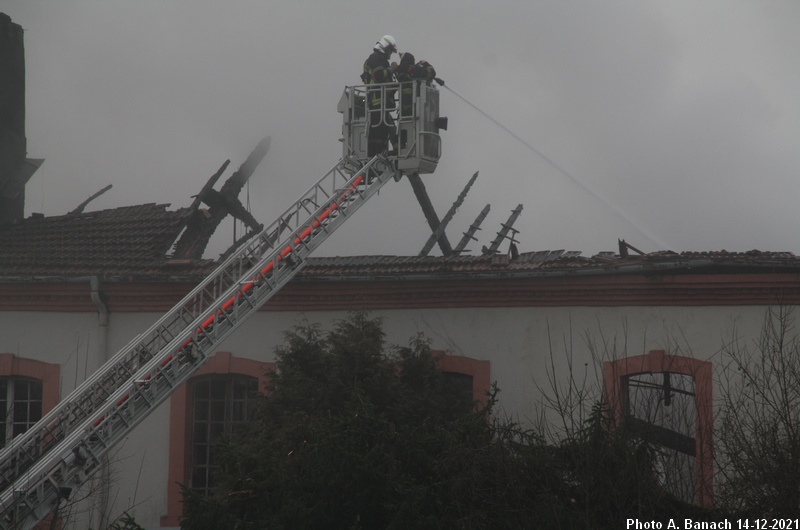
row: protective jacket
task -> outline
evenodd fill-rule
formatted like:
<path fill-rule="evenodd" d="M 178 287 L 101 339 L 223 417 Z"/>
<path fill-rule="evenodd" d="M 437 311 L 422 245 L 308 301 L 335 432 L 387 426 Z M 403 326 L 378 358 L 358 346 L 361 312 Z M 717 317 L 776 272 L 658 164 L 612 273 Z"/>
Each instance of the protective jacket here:
<path fill-rule="evenodd" d="M 435 70 L 431 64 L 424 60 L 415 63 L 415 57 L 410 53 L 404 53 L 398 66 L 396 71 L 396 75 L 398 82 L 405 82 L 415 80 L 421 80 L 430 81 L 434 79 L 436 75 Z"/>
<path fill-rule="evenodd" d="M 367 59 L 364 63 L 361 79 L 366 84 L 388 83 L 394 81 L 394 74 L 392 70 L 387 56 L 385 53 L 375 50 Z M 381 103 L 381 96 L 380 91 L 373 91 L 369 101 L 370 108 L 379 108 Z"/>
<path fill-rule="evenodd" d="M 403 55 L 396 71 L 397 82 L 404 83 L 401 87 L 401 112 L 403 116 L 410 115 L 413 95 L 413 86 L 412 81 L 424 81 L 429 82 L 435 78 L 436 74 L 435 70 L 432 65 L 426 61 L 422 60 L 416 63 L 414 56 L 406 51 Z"/>

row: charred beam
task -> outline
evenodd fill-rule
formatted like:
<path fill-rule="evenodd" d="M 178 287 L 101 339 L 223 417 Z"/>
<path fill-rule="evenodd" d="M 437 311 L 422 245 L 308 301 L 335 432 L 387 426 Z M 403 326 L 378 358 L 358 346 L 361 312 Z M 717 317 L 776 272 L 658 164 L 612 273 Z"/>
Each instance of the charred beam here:
<path fill-rule="evenodd" d="M 489 255 L 497 253 L 500 245 L 504 239 L 509 239 L 512 244 L 518 243 L 514 238 L 514 237 L 519 231 L 513 228 L 513 226 L 520 214 L 523 208 L 522 204 L 519 204 L 513 211 L 506 223 L 501 224 L 501 230 L 497 232 L 497 236 L 488 249 L 484 247 L 483 252 L 484 255 Z M 508 236 L 509 232 L 513 232 L 512 236 Z"/>
<path fill-rule="evenodd" d="M 269 248 L 272 248 L 285 231 L 291 227 L 289 222 L 293 214 L 290 214 L 282 220 L 271 234 L 268 234 L 264 241 Z M 258 233 L 260 229 L 249 231 L 243 236 L 234 241 L 234 243 L 220 255 L 220 261 L 224 260 L 236 251 L 240 246 Z"/>
<path fill-rule="evenodd" d="M 440 221 L 431 202 L 424 185 L 422 181 L 417 173 L 407 175 L 407 176 L 417 199 L 421 207 L 432 232 L 436 232 L 440 224 Z M 437 239 L 438 243 L 443 255 L 447 256 L 451 255 L 453 251 L 446 234 L 441 233 Z"/>
<path fill-rule="evenodd" d="M 262 227 L 240 202 L 238 196 L 244 186 L 268 151 L 271 139 L 267 136 L 258 144 L 239 168 L 222 186 L 218 192 L 212 188 L 227 167 L 227 161 L 209 180 L 195 199 L 191 206 L 192 211 L 185 230 L 176 244 L 173 257 L 177 259 L 200 259 L 211 237 L 220 223 L 229 215 L 244 222 L 254 232 Z M 201 212 L 199 208 L 201 202 L 209 206 L 208 212 Z"/>
<path fill-rule="evenodd" d="M 476 171 L 457 198 L 447 213 L 422 249 L 419 254 L 420 257 L 427 256 L 439 238 L 444 233 L 447 226 L 452 219 L 458 209 L 463 203 L 469 190 L 477 178 L 478 172 Z"/>
<path fill-rule="evenodd" d="M 474 236 L 476 230 L 480 230 L 480 226 L 490 210 L 490 205 L 487 204 L 472 223 L 467 231 L 463 233 L 463 237 L 462 238 L 454 250 L 455 253 L 459 254 L 463 252 L 470 240 L 478 241 Z"/>
<path fill-rule="evenodd" d="M 68 215 L 76 215 L 83 212 L 86 206 L 93 200 L 101 195 L 105 193 L 113 187 L 110 183 L 109 185 L 92 195 L 67 214 Z"/>
<path fill-rule="evenodd" d="M 230 160 L 226 160 L 217 171 L 214 175 L 212 175 L 198 194 L 193 196 L 194 200 L 189 209 L 194 212 L 199 208 L 200 204 L 204 202 L 206 195 L 213 191 L 213 187 L 227 168 L 230 163 Z"/>
<path fill-rule="evenodd" d="M 624 258 L 629 256 L 628 249 L 632 250 L 640 255 L 644 255 L 644 252 L 634 247 L 628 243 L 623 239 L 618 239 L 619 252 L 620 256 Z"/>

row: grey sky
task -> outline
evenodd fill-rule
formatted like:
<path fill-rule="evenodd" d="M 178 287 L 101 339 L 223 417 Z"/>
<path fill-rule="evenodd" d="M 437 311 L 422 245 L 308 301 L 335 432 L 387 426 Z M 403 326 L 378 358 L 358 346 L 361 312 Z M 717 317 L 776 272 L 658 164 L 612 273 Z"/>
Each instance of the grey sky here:
<path fill-rule="evenodd" d="M 430 61 L 447 84 L 557 164 L 568 177 L 448 91 L 442 90 L 441 113 L 449 117 L 439 169 L 424 182 L 442 216 L 475 170 L 481 175 L 449 229 L 450 240 L 456 241 L 487 202 L 493 207 L 472 253 L 488 242 L 518 203 L 525 205 L 518 223 L 521 251 L 562 249 L 594 252 L 615 249 L 618 237 L 643 250 L 800 251 L 800 213 L 795 205 L 800 185 L 800 69 L 796 68 L 800 39 L 800 3 L 793 1 L 569 0 L 484 2 L 409 0 L 381 5 L 369 0 L 323 1 L 68 1 L 0 0 L 0 9 L 26 30 L 28 156 L 47 159 L 28 185 L 26 213 L 63 214 L 109 183 L 114 188 L 91 204 L 89 210 L 156 201 L 183 207 L 226 159 L 236 168 L 264 135 L 272 136 L 271 150 L 250 183 L 249 202 L 256 219 L 269 223 L 340 158 L 340 117 L 335 108 L 344 85 L 357 83 L 362 63 L 381 34 L 393 34 L 402 49 Z M 320 249 L 320 254 L 416 254 L 430 235 L 407 181 L 388 186 Z M 232 230 L 229 224 L 211 248 L 212 257 L 228 245 Z"/>

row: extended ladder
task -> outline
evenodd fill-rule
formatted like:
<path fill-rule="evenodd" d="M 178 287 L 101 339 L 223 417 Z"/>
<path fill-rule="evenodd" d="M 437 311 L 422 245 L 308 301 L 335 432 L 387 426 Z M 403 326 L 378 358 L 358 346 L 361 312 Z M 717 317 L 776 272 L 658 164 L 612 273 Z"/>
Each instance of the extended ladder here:
<path fill-rule="evenodd" d="M 304 265 L 308 256 L 353 213 L 395 175 L 395 170 L 385 158 L 376 156 L 362 166 L 355 159 L 344 158 L 274 222 L 224 261 L 215 271 L 146 331 L 134 339 L 42 419 L 0 451 L 0 529 L 29 529 L 70 496 L 101 466 L 102 457 L 198 369 L 221 342 L 287 283 Z"/>

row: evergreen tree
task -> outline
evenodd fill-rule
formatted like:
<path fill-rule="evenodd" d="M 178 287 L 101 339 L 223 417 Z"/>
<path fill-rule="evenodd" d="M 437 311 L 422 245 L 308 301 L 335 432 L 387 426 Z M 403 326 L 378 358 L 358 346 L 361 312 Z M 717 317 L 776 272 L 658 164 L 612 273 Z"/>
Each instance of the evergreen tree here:
<path fill-rule="evenodd" d="M 381 320 L 356 312 L 325 333 L 319 326 L 305 323 L 285 334 L 285 344 L 277 350 L 278 371 L 271 378 L 267 395 L 259 399 L 253 419 L 217 447 L 216 490 L 209 498 L 184 490 L 184 530 L 307 529 L 492 529 L 555 528 L 598 529 L 622 527 L 626 518 L 668 514 L 677 518 L 686 506 L 668 499 L 659 489 L 646 443 L 626 437 L 624 430 L 611 432 L 603 426 L 601 406 L 583 432 L 555 447 L 515 423 L 492 415 L 498 391 L 493 387 L 486 406 L 478 407 L 440 372 L 427 340 L 418 335 L 405 347 L 390 347 L 385 344 Z"/>
<path fill-rule="evenodd" d="M 442 376 L 426 339 L 415 336 L 405 348 L 390 348 L 385 344 L 381 321 L 356 312 L 325 334 L 318 325 L 304 324 L 285 334 L 285 345 L 277 350 L 278 372 L 272 375 L 267 395 L 257 405 L 253 420 L 242 425 L 237 434 L 217 447 L 218 468 L 216 493 L 205 499 L 185 489 L 185 530 L 267 528 L 479 528 L 502 515 L 487 512 L 521 495 L 504 474 L 520 474 L 514 455 L 518 447 L 529 445 L 528 434 L 506 426 L 501 434 L 490 416 L 493 398 L 488 407 L 477 409 L 469 396 Z"/>

